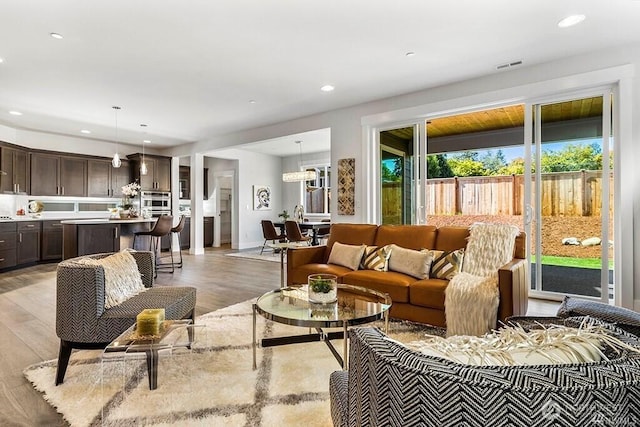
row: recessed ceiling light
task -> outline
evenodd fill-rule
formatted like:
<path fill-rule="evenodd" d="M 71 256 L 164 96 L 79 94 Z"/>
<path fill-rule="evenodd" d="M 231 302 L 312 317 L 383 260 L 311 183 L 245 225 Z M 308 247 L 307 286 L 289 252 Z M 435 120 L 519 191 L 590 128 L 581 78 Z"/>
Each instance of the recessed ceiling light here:
<path fill-rule="evenodd" d="M 81 133 L 86 134 L 91 134 L 91 131 L 89 130 L 84 129 L 80 131 Z"/>
<path fill-rule="evenodd" d="M 58 39 L 63 39 L 63 36 L 57 33 L 53 32 L 51 34 L 50 32 L 50 36 L 53 38 Z"/>
<path fill-rule="evenodd" d="M 151 140 L 143 140 L 144 143 L 151 143 Z"/>
<path fill-rule="evenodd" d="M 21 112 L 13 110 L 14 111 L 9 111 L 9 114 L 17 116 L 21 116 L 22 114 Z"/>
<path fill-rule="evenodd" d="M 416 55 L 416 53 L 411 51 L 409 52 L 408 52 L 404 55 L 407 57 L 412 57 Z"/>
<path fill-rule="evenodd" d="M 324 92 L 330 92 L 334 90 L 335 89 L 334 86 L 330 85 L 325 85 L 321 87 L 320 90 Z"/>
<path fill-rule="evenodd" d="M 0 63 L 3 63 L 4 61 L 4 59 L 0 57 Z"/>
<path fill-rule="evenodd" d="M 247 101 L 251 104 L 256 104 L 257 102 L 257 101 L 252 99 L 252 100 Z"/>
<path fill-rule="evenodd" d="M 565 28 L 573 26 L 585 20 L 585 15 L 579 14 L 577 15 L 571 15 L 565 18 L 558 22 L 558 27 L 563 28 Z"/>

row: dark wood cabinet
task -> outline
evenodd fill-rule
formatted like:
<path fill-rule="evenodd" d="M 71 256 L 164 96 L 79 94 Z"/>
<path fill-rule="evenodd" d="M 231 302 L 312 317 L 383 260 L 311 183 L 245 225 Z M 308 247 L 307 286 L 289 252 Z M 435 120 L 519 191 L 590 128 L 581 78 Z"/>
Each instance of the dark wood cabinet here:
<path fill-rule="evenodd" d="M 26 221 L 17 223 L 17 229 L 16 262 L 18 265 L 40 261 L 41 221 Z"/>
<path fill-rule="evenodd" d="M 63 251 L 63 236 L 61 220 L 44 220 L 42 224 L 41 256 L 41 260 L 45 261 L 56 260 L 61 260 Z"/>
<path fill-rule="evenodd" d="M 73 224 L 63 224 L 63 259 L 67 259 L 82 255 L 107 252 L 116 252 L 120 250 L 120 224 L 108 224 L 84 224 L 80 226 Z"/>
<path fill-rule="evenodd" d="M 16 266 L 16 254 L 17 232 L 16 222 L 7 222 L 5 223 L 0 223 L 0 269 Z"/>
<path fill-rule="evenodd" d="M 204 238 L 203 243 L 204 247 L 209 247 L 213 246 L 214 238 L 214 217 L 204 217 Z"/>
<path fill-rule="evenodd" d="M 113 168 L 111 161 L 105 160 L 97 160 L 90 159 L 87 163 L 87 195 L 90 197 L 121 197 L 122 193 L 122 187 L 130 182 L 129 162 L 123 160 L 120 168 Z"/>
<path fill-rule="evenodd" d="M 140 183 L 142 190 L 171 191 L 171 158 L 168 157 L 144 155 L 144 161 L 147 167 L 147 175 L 141 175 L 140 170 L 140 166 L 142 162 L 142 154 L 138 153 L 127 156 L 131 163 L 131 174 L 132 178 Z"/>
<path fill-rule="evenodd" d="M 179 199 L 191 200 L 190 183 L 190 166 L 179 166 Z M 204 168 L 203 175 L 203 200 L 208 200 L 208 168 Z"/>
<path fill-rule="evenodd" d="M 4 193 L 25 194 L 29 193 L 29 166 L 29 153 L 25 150 L 16 149 L 5 147 L 0 147 L 0 169 L 7 173 L 0 177 L 0 192 Z"/>
<path fill-rule="evenodd" d="M 77 196 L 81 197 L 87 195 L 87 160 L 83 158 L 56 155 L 40 153 L 31 153 L 31 194 L 37 196 Z"/>
<path fill-rule="evenodd" d="M 189 249 L 190 247 L 190 217 L 186 217 L 185 219 L 184 228 L 180 234 L 180 236 L 179 240 L 181 249 Z"/>

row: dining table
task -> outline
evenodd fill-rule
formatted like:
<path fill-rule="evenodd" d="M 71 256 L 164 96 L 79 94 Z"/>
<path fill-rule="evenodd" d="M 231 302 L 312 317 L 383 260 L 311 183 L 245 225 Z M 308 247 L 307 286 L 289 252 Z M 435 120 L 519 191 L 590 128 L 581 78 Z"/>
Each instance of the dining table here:
<path fill-rule="evenodd" d="M 312 231 L 312 236 L 311 245 L 315 246 L 319 245 L 318 234 L 319 230 L 326 229 L 330 228 L 331 224 L 330 222 L 322 221 L 305 221 L 297 223 L 302 231 Z M 285 222 L 280 221 L 272 223 L 281 230 L 281 234 L 284 234 L 285 226 Z"/>

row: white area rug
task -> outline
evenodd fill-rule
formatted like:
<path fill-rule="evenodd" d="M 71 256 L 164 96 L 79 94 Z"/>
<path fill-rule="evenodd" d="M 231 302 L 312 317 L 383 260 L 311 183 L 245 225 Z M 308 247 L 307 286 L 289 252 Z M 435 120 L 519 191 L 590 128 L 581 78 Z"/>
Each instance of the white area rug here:
<path fill-rule="evenodd" d="M 280 253 L 274 253 L 270 248 L 266 248 L 261 256 L 260 249 L 247 251 L 230 253 L 226 254 L 226 256 L 259 260 L 265 261 L 276 262 L 280 263 Z M 286 264 L 286 257 L 285 255 L 284 263 Z"/>
<path fill-rule="evenodd" d="M 175 425 L 190 426 L 331 426 L 328 386 L 330 373 L 341 368 L 324 343 L 319 342 L 258 349 L 257 370 L 253 371 L 251 346 L 252 328 L 251 300 L 198 317 L 196 324 L 205 324 L 205 333 L 198 333 L 199 342 L 193 350 L 159 355 L 158 388 L 150 392 L 144 359 L 138 361 L 101 363 L 101 351 L 74 351 L 64 382 L 57 388 L 54 384 L 56 360 L 48 361 L 27 368 L 24 375 L 64 417 L 73 426 L 109 426 L 136 425 L 159 426 Z M 258 337 L 303 334 L 307 329 L 276 324 L 258 316 Z M 422 328 L 406 322 L 392 323 L 394 338 L 407 342 L 417 339 L 425 333 Z M 343 348 L 340 340 L 333 342 L 337 349 Z"/>

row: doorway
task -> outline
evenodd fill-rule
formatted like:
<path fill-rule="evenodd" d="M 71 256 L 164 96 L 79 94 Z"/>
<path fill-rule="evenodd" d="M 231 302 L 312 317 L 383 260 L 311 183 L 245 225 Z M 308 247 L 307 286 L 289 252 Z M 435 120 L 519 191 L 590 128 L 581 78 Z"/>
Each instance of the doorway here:
<path fill-rule="evenodd" d="M 234 205 L 233 201 L 234 187 L 234 171 L 226 171 L 215 174 L 214 195 L 216 202 L 216 213 L 217 221 L 214 222 L 214 247 L 219 247 L 230 243 L 233 248 L 233 216 Z"/>
<path fill-rule="evenodd" d="M 381 205 L 381 224 L 415 224 L 415 172 L 414 168 L 417 139 L 416 126 L 411 126 L 387 130 L 380 132 L 380 183 Z"/>

